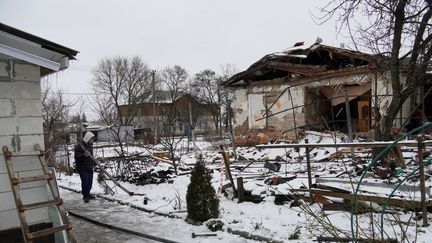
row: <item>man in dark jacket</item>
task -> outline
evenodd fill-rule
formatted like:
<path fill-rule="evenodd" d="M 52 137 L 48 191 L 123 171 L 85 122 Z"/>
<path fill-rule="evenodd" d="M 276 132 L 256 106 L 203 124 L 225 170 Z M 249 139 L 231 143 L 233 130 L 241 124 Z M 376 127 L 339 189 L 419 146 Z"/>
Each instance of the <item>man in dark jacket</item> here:
<path fill-rule="evenodd" d="M 92 187 L 93 177 L 93 171 L 94 163 L 92 158 L 93 154 L 93 144 L 95 140 L 95 136 L 92 132 L 87 132 L 81 142 L 75 146 L 75 154 L 74 156 L 76 165 L 76 169 L 80 175 L 83 199 L 85 203 L 88 203 L 91 198 L 94 198 L 90 193 Z"/>

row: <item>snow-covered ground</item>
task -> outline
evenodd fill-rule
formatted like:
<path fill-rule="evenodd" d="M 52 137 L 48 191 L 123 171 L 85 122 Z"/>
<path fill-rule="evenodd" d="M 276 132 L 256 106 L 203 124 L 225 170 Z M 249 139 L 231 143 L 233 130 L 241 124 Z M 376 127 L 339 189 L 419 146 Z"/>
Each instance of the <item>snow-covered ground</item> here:
<path fill-rule="evenodd" d="M 295 206 L 298 200 L 291 200 L 279 205 L 274 204 L 277 195 L 292 195 L 292 189 L 307 188 L 305 148 L 298 151 L 291 149 L 271 149 L 237 148 L 238 161 L 231 164 L 232 173 L 235 178 L 239 176 L 244 177 L 244 189 L 264 199 L 259 203 L 247 202 L 238 203 L 236 199 L 219 192 L 221 187 L 230 181 L 224 177 L 222 158 L 212 143 L 200 141 L 197 144 L 204 156 L 208 168 L 213 170 L 212 183 L 218 193 L 220 201 L 220 219 L 224 224 L 224 231 L 237 230 L 279 241 L 308 242 L 315 240 L 317 236 L 327 236 L 338 235 L 342 237 L 351 238 L 351 212 L 323 210 L 321 204 L 317 203 L 310 205 L 306 200 L 301 207 Z M 114 188 L 116 194 L 104 196 L 160 213 L 177 215 L 181 218 L 186 218 L 186 197 L 187 187 L 190 181 L 190 174 L 186 172 L 196 163 L 195 152 L 180 154 L 181 162 L 179 176 L 172 176 L 163 183 L 155 184 L 137 185 L 126 182 L 120 182 L 129 190 L 146 196 L 130 196 L 119 188 Z M 343 174 L 344 170 L 353 171 L 352 160 L 346 156 L 342 158 L 331 158 L 337 151 L 333 148 L 311 150 L 312 169 L 314 177 L 313 183 L 320 179 L 322 184 L 352 191 L 352 185 L 346 182 L 350 173 Z M 429 242 L 432 235 L 432 227 L 421 227 L 422 221 L 411 211 L 393 210 L 391 214 L 384 214 L 384 229 L 385 237 L 410 242 Z M 401 174 L 390 179 L 380 179 L 370 173 L 364 180 L 365 184 L 360 188 L 369 195 L 384 196 L 392 190 L 382 185 L 402 179 L 413 167 L 408 166 Z M 378 213 L 357 215 L 357 220 L 360 226 L 360 238 L 370 237 L 373 233 L 380 239 L 380 206 L 372 205 Z M 80 191 L 80 182 L 78 174 L 68 176 L 63 173 L 58 173 L 57 178 L 60 186 Z M 310 132 L 306 137 L 310 143 L 330 143 L 335 141 L 330 135 Z M 171 166 L 163 162 L 148 162 L 146 171 L 154 172 L 159 170 L 166 171 Z M 95 149 L 96 157 L 118 156 L 115 152 L 116 147 L 105 147 Z M 409 198 L 419 201 L 420 193 L 401 189 L 397 194 L 401 198 Z M 153 150 L 137 146 L 128 148 L 128 154 L 148 155 Z M 271 171 L 264 167 L 265 161 L 277 161 L 282 166 L 278 172 Z M 408 165 L 412 165 L 417 153 L 406 150 L 403 154 Z M 103 195 L 104 190 L 94 177 L 92 193 Z M 273 177 L 292 178 L 284 183 L 269 183 Z M 367 152 L 356 151 L 356 156 L 367 162 Z M 223 233 L 216 239 L 224 243 L 224 234 L 231 243 L 234 239 Z M 416 180 L 405 183 L 415 188 L 419 186 Z M 168 227 L 168 220 L 160 222 L 160 227 Z M 199 227 L 200 231 L 206 230 L 204 226 L 190 226 Z M 147 204 L 143 203 L 144 197 L 148 198 Z M 335 202 L 342 199 L 331 198 Z M 404 231 L 407 238 L 401 237 Z M 428 186 L 432 184 L 428 179 Z M 298 233 L 298 239 L 294 236 Z M 428 218 L 432 219 L 430 213 Z M 71 156 L 73 162 L 73 152 Z"/>

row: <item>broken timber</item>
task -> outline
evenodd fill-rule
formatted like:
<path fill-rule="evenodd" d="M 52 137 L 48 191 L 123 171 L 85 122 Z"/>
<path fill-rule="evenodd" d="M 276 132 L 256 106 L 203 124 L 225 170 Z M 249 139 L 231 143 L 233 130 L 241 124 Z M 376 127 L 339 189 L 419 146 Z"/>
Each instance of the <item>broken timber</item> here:
<path fill-rule="evenodd" d="M 393 144 L 395 142 L 393 141 L 381 141 L 377 142 L 364 142 L 342 143 L 319 143 L 297 144 L 280 144 L 258 145 L 254 146 L 257 148 L 300 148 L 304 147 L 304 148 L 308 147 L 312 148 L 325 147 L 369 147 L 373 146 L 380 147 L 385 147 Z M 409 140 L 405 141 L 400 141 L 396 144 L 403 146 L 417 147 L 418 146 L 418 142 L 414 140 Z M 432 140 L 426 140 L 422 142 L 423 144 L 428 145 L 432 144 Z"/>
<path fill-rule="evenodd" d="M 401 208 L 408 209 L 416 209 L 418 210 L 422 208 L 422 205 L 420 201 L 397 199 L 392 198 L 388 200 L 388 205 Z M 354 196 L 353 194 L 349 193 L 331 191 L 312 189 L 310 190 L 315 195 L 319 195 L 340 198 L 348 200 L 353 200 Z M 374 202 L 382 205 L 386 203 L 387 197 L 383 197 L 366 195 L 356 195 L 357 200 L 364 201 Z M 297 192 L 310 192 L 306 189 L 293 189 L 290 191 Z M 427 205 L 430 206 L 432 205 Z"/>
<path fill-rule="evenodd" d="M 235 187 L 235 186 L 231 172 L 229 162 L 229 156 L 227 151 L 223 150 L 223 148 L 221 145 L 221 152 L 223 159 L 226 171 L 226 175 L 228 176 L 228 180 L 229 179 L 232 186 L 233 191 L 234 195 L 237 195 L 237 191 Z"/>

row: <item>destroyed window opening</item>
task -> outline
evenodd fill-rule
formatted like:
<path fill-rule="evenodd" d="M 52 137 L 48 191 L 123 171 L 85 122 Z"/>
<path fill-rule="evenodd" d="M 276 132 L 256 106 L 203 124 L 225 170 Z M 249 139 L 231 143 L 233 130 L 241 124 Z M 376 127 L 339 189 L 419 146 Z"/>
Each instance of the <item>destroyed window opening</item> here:
<path fill-rule="evenodd" d="M 287 88 L 286 88 L 272 104 L 268 109 L 266 109 L 262 117 L 262 118 L 257 119 L 256 121 L 261 121 L 259 120 L 265 119 L 272 116 L 276 114 L 280 114 L 282 112 L 287 111 L 291 109 L 298 108 L 310 105 L 313 105 L 311 104 L 305 104 L 305 105 L 288 108 L 285 110 L 281 111 L 277 113 L 267 115 L 269 113 L 271 108 L 274 106 L 283 94 L 287 91 L 289 92 L 289 95 L 292 102 L 292 97 L 290 93 L 290 87 Z M 335 96 L 330 99 L 317 99 L 314 101 L 319 102 L 330 100 L 332 100 L 338 98 L 345 97 L 345 95 L 340 95 L 336 96 Z M 348 97 L 369 97 L 366 95 L 348 95 Z M 336 90 L 337 88 L 337 95 L 339 92 L 339 88 L 337 84 L 335 87 Z M 390 95 L 378 95 L 381 96 L 392 96 Z M 365 93 L 368 92 L 367 90 Z"/>
<path fill-rule="evenodd" d="M 269 108 L 270 110 L 274 105 L 282 96 L 286 91 L 292 87 L 295 87 L 300 86 L 314 82 L 315 82 L 319 81 L 314 79 L 313 80 L 309 80 L 304 82 L 301 82 L 296 84 L 292 84 L 288 85 L 288 87 L 283 90 L 279 96 L 272 104 Z M 267 115 L 268 111 L 266 111 L 263 115 L 263 116 Z M 380 75 L 380 78 L 386 74 L 382 73 L 384 74 Z M 366 76 L 368 75 L 364 75 L 362 76 Z M 330 84 L 330 79 L 329 82 Z"/>
<path fill-rule="evenodd" d="M 304 107 L 308 106 L 313 105 L 317 102 L 309 103 L 303 105 L 299 105 L 294 107 L 288 108 L 284 110 L 264 116 L 256 120 L 257 121 L 261 121 L 259 120 L 265 119 L 272 116 L 277 115 L 290 110 Z M 340 95 L 342 96 L 337 96 L 333 97 L 330 99 L 316 99 L 321 102 L 327 101 L 338 98 L 345 97 L 344 95 Z M 358 95 L 360 96 L 352 95 L 348 95 L 348 97 L 372 97 L 372 95 Z M 392 95 L 387 94 L 385 95 L 379 95 L 377 96 L 384 97 L 391 97 Z"/>

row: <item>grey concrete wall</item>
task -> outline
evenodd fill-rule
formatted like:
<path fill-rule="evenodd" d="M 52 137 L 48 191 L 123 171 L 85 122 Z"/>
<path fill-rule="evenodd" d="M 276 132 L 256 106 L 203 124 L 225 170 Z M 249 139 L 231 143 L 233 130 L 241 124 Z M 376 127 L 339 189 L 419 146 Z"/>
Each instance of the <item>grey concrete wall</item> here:
<path fill-rule="evenodd" d="M 7 146 L 15 154 L 25 154 L 33 151 L 34 144 L 40 144 L 43 148 L 43 132 L 41 112 L 42 106 L 41 102 L 40 81 L 40 67 L 17 60 L 12 60 L 5 56 L 0 54 L 0 147 Z M 19 227 L 19 223 L 12 192 L 2 151 L 0 153 L 0 230 L 2 230 Z M 46 182 L 23 183 L 20 187 L 22 199 L 24 204 L 33 203 L 48 200 Z M 18 176 L 23 176 L 38 175 L 42 174 L 41 167 L 37 157 L 18 157 L 13 159 L 14 169 Z M 48 211 L 45 207 L 40 209 L 27 211 L 26 216 L 29 224 L 43 222 L 48 220 Z"/>

